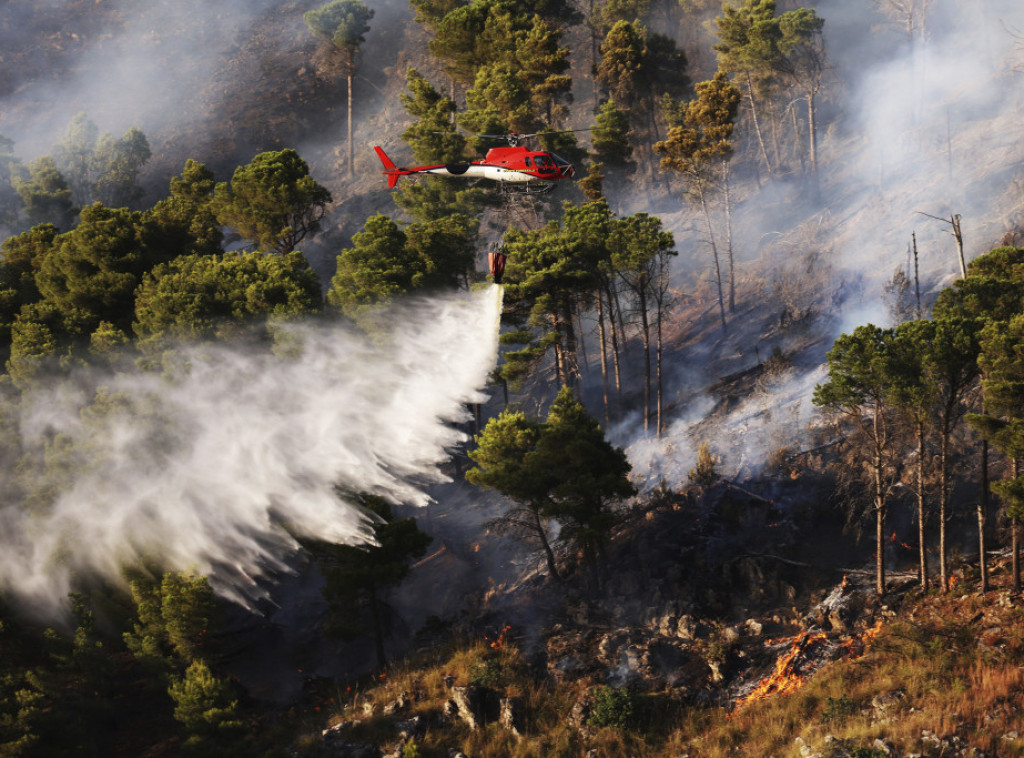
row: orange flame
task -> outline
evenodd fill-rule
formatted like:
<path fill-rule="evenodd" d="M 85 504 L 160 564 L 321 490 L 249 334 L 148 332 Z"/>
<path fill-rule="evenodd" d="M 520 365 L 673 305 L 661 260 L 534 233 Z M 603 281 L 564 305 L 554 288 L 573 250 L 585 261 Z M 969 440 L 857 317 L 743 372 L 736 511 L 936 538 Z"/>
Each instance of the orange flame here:
<path fill-rule="evenodd" d="M 764 677 L 752 691 L 736 702 L 735 710 L 739 710 L 749 704 L 763 700 L 774 695 L 787 695 L 797 691 L 806 683 L 810 675 L 800 673 L 800 669 L 807 663 L 809 654 L 814 646 L 829 641 L 825 632 L 812 633 L 806 632 L 795 637 L 771 641 L 767 644 L 787 643 L 792 639 L 792 646 L 777 659 L 772 673 Z M 859 637 L 850 637 L 843 643 L 848 657 L 854 658 L 862 656 L 869 645 L 880 633 L 883 621 L 879 620 Z"/>
<path fill-rule="evenodd" d="M 767 698 L 773 695 L 786 695 L 796 691 L 803 685 L 806 679 L 798 670 L 808 649 L 816 644 L 828 640 L 825 632 L 800 634 L 790 649 L 776 660 L 774 671 L 762 679 L 751 692 L 736 704 L 737 710 L 750 704 Z"/>
<path fill-rule="evenodd" d="M 501 631 L 496 639 L 490 640 L 486 634 L 484 638 L 489 644 L 490 649 L 499 650 L 504 648 L 506 644 L 506 638 L 508 633 L 511 629 L 511 625 L 506 625 Z"/>

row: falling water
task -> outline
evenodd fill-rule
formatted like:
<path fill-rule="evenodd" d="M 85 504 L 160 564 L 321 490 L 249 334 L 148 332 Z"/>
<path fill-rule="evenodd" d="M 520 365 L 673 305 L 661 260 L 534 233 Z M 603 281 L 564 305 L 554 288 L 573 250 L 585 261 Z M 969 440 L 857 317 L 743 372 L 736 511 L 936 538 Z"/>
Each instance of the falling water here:
<path fill-rule="evenodd" d="M 66 463 L 33 484 L 38 493 L 54 487 L 57 496 L 30 516 L 24 503 L 11 501 L 0 508 L 0 590 L 42 613 L 59 611 L 76 576 L 99 575 L 116 582 L 125 565 L 147 558 L 174 569 L 193 569 L 208 575 L 220 594 L 245 603 L 260 595 L 257 582 L 269 570 L 281 568 L 298 547 L 294 536 L 313 536 L 347 544 L 372 539 L 365 517 L 344 493 L 371 492 L 397 502 L 423 505 L 429 500 L 422 487 L 446 479 L 436 468 L 465 436 L 451 424 L 468 420 L 466 404 L 484 401 L 483 388 L 496 359 L 501 287 L 487 287 L 467 293 L 405 302 L 380 311 L 373 322 L 389 329 L 370 337 L 333 321 L 285 325 L 274 351 L 233 344 L 181 347 L 180 369 L 164 375 L 140 372 L 94 376 L 82 372 L 31 394 L 18 411 L 17 423 L 25 450 L 61 449 Z M 14 470 L 0 472 L 10 482 Z"/>

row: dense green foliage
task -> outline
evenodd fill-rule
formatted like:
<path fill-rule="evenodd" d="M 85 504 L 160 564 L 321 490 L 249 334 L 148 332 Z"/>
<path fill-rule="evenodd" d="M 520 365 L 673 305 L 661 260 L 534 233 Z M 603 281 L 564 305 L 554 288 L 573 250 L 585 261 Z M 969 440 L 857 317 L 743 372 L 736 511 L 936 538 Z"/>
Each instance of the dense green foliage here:
<path fill-rule="evenodd" d="M 337 270 L 326 300 L 347 316 L 355 317 L 404 293 L 423 288 L 432 289 L 457 286 L 467 281 L 475 256 L 475 242 L 478 222 L 458 213 L 439 220 L 413 223 L 403 230 L 389 217 L 379 213 L 367 220 L 364 230 L 353 237 L 353 246 L 342 251 L 338 257 Z"/>
<path fill-rule="evenodd" d="M 221 224 L 235 228 L 243 238 L 252 242 L 261 250 L 282 253 L 291 252 L 305 238 L 319 231 L 321 221 L 332 198 L 329 192 L 311 177 L 306 162 L 292 149 L 261 153 L 249 164 L 236 169 L 230 183 L 216 184 L 212 208 Z"/>
<path fill-rule="evenodd" d="M 551 575 L 559 576 L 547 535 L 546 520 L 553 519 L 561 524 L 560 538 L 580 548 L 587 563 L 595 564 L 614 521 L 613 504 L 635 493 L 635 489 L 628 479 L 630 468 L 624 452 L 608 443 L 602 429 L 568 388 L 563 388 L 553 402 L 544 422 L 528 419 L 523 413 L 507 410 L 489 422 L 482 433 L 475 438 L 476 448 L 468 453 L 477 466 L 466 473 L 467 482 L 494 489 L 514 501 L 517 507 L 506 517 L 507 525 L 528 535 L 543 546 Z"/>

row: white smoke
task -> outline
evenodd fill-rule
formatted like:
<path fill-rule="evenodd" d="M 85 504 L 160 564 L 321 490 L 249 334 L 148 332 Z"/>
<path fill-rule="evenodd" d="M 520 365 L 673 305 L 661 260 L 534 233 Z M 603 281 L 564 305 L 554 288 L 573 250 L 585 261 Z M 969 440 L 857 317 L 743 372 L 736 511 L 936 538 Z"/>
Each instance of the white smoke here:
<path fill-rule="evenodd" d="M 1024 29 L 1024 4 L 1016 0 L 988 0 L 968 3 L 939 0 L 930 4 L 926 39 L 909 44 L 900 25 L 889 22 L 869 4 L 821 0 L 809 3 L 825 20 L 824 35 L 832 67 L 828 90 L 819 100 L 821 203 L 801 195 L 793 178 L 735 188 L 734 233 L 741 278 L 791 277 L 794 289 L 804 280 L 805 300 L 835 290 L 819 309 L 812 332 L 782 335 L 770 317 L 783 307 L 767 289 L 750 316 L 734 317 L 727 335 L 711 330 L 701 342 L 677 352 L 667 371 L 666 395 L 682 408 L 659 439 L 624 439 L 635 473 L 644 486 L 685 485 L 699 443 L 706 440 L 722 459 L 722 474 L 751 473 L 774 451 L 804 445 L 808 424 L 820 419 L 810 400 L 814 386 L 825 378 L 821 364 L 833 338 L 866 323 L 888 324 L 881 294 L 897 267 L 906 266 L 911 235 L 917 233 L 923 294 L 931 297 L 960 273 L 950 216 L 961 214 L 967 262 L 998 244 L 1003 233 L 1024 219 L 1020 187 L 1024 182 L 1024 141 L 1020 140 L 1022 44 L 1014 30 Z M 772 344 L 805 354 L 782 382 L 760 387 L 726 413 L 715 408 L 701 388 L 756 364 L 755 344 L 764 352 Z M 681 253 L 678 269 L 689 264 L 687 258 L 711 265 L 706 242 L 685 217 L 669 220 Z M 798 265 L 811 252 L 832 271 Z M 695 290 L 684 269 L 675 281 L 687 295 Z M 717 317 L 713 308 L 704 322 Z"/>
<path fill-rule="evenodd" d="M 468 420 L 465 404 L 484 401 L 481 391 L 495 362 L 500 294 L 493 286 L 472 293 L 406 303 L 380 314 L 381 322 L 395 325 L 389 336 L 372 340 L 336 324 L 288 325 L 285 357 L 229 344 L 192 350 L 185 357 L 188 368 L 171 376 L 142 373 L 110 375 L 102 382 L 77 376 L 79 389 L 42 390 L 28 398 L 19 421 L 27 447 L 62 434 L 82 460 L 46 515 L 29 516 L 20 504 L 0 509 L 0 588 L 43 613 L 58 610 L 76 575 L 98 574 L 116 582 L 123 567 L 141 558 L 209 575 L 219 593 L 243 602 L 259 594 L 257 580 L 269 569 L 280 568 L 297 547 L 292 534 L 350 544 L 371 539 L 366 518 L 338 492 L 371 492 L 397 502 L 425 505 L 424 484 L 446 480 L 436 467 L 464 436 L 449 423 Z M 118 410 L 103 413 L 88 410 L 98 389 Z"/>

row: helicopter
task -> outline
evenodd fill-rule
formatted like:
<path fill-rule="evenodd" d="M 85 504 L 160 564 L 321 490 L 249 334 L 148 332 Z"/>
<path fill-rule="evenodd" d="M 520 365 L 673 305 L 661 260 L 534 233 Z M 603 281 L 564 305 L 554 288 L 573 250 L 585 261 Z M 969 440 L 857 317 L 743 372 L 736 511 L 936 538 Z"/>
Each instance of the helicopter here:
<path fill-rule="evenodd" d="M 424 174 L 496 180 L 504 194 L 536 194 L 548 192 L 554 188 L 556 182 L 575 176 L 575 171 L 571 163 L 555 153 L 544 150 L 532 150 L 521 144 L 523 140 L 536 134 L 509 134 L 500 136 L 508 141 L 508 146 L 489 149 L 483 159 L 475 161 L 412 167 L 397 167 L 380 146 L 374 148 L 385 169 L 382 173 L 387 176 L 389 188 L 395 188 L 400 177 Z M 499 135 L 478 135 L 485 137 L 496 137 Z"/>

